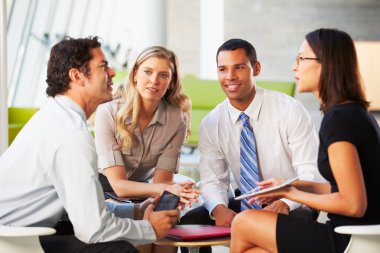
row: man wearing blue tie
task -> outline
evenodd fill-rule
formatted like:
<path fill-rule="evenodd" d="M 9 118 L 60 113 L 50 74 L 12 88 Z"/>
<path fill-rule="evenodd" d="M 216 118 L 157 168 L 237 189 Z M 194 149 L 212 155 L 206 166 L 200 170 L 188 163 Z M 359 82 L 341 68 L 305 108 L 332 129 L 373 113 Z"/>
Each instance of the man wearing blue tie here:
<path fill-rule="evenodd" d="M 228 191 L 230 183 L 230 173 L 232 173 L 240 191 L 244 193 L 254 188 L 257 182 L 265 179 L 276 178 L 293 178 L 297 176 L 302 180 L 323 181 L 317 169 L 317 162 L 318 141 L 311 118 L 300 102 L 287 95 L 277 92 L 263 89 L 256 86 L 256 79 L 262 67 L 257 59 L 255 48 L 248 42 L 241 39 L 231 39 L 222 44 L 216 54 L 218 78 L 222 88 L 227 98 L 206 116 L 202 122 L 199 131 L 199 139 L 201 188 L 204 205 L 188 212 L 181 220 L 181 224 L 214 224 L 224 226 L 230 226 L 235 215 L 242 210 L 250 208 L 258 208 L 273 212 L 295 215 L 307 219 L 315 219 L 317 215 L 315 211 L 287 199 L 275 201 L 265 206 L 261 206 L 257 203 L 249 204 L 244 200 L 240 203 L 228 198 Z M 209 252 L 211 249 L 201 249 L 201 252 Z"/>

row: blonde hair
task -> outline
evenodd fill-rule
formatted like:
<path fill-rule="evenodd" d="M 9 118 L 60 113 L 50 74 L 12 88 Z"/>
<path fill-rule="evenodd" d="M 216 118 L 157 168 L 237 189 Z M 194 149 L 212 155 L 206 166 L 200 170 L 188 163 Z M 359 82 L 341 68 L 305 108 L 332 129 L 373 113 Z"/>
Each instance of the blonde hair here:
<path fill-rule="evenodd" d="M 172 77 L 168 88 L 162 99 L 166 100 L 170 104 L 181 109 L 183 113 L 187 116 L 187 135 L 190 134 L 189 123 L 190 125 L 190 115 L 191 103 L 189 98 L 182 92 L 182 85 L 178 70 L 178 63 L 176 55 L 172 51 L 160 46 L 153 46 L 145 49 L 139 54 L 129 74 L 130 75 L 124 89 L 118 91 L 115 98 L 117 99 L 118 109 L 116 115 L 116 126 L 120 136 L 120 141 L 119 145 L 121 149 L 125 147 L 130 148 L 133 146 L 136 137 L 134 132 L 138 125 L 138 119 L 140 111 L 141 99 L 140 95 L 137 89 L 134 77 L 140 65 L 149 58 L 154 57 L 168 60 L 172 68 Z M 131 117 L 131 124 L 127 127 L 125 124 L 127 118 Z"/>

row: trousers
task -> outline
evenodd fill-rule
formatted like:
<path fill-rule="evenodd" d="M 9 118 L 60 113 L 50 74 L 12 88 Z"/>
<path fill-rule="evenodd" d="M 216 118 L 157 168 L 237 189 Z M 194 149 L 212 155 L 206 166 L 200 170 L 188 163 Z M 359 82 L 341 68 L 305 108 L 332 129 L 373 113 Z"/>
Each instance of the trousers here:
<path fill-rule="evenodd" d="M 53 235 L 45 236 L 40 236 L 39 239 L 42 247 L 45 253 L 138 253 L 138 250 L 130 243 L 126 241 L 115 241 L 98 243 L 88 244 L 85 243 L 76 238 L 74 234 L 73 228 L 70 221 L 60 221 L 56 226 L 57 233 Z"/>

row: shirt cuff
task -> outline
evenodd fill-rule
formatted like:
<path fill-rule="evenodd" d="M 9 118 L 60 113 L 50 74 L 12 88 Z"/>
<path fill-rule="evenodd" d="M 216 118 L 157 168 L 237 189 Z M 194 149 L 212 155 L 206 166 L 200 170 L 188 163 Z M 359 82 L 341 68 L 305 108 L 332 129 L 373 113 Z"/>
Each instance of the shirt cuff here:
<path fill-rule="evenodd" d="M 158 160 L 156 167 L 156 168 L 165 170 L 173 172 L 175 172 L 177 167 L 177 163 L 178 157 L 174 158 L 170 157 L 160 157 Z"/>
<path fill-rule="evenodd" d="M 124 167 L 124 162 L 122 156 L 120 152 L 115 152 L 112 150 L 109 151 L 99 156 L 98 157 L 98 168 L 100 168 L 99 172 L 100 170 L 101 174 L 105 168 L 110 168 L 108 167 L 119 165 L 123 165 Z"/>
<path fill-rule="evenodd" d="M 292 201 L 288 199 L 283 199 L 285 198 L 281 199 L 279 199 L 289 206 L 289 212 L 294 210 L 302 206 L 303 205 L 297 202 Z"/>
<path fill-rule="evenodd" d="M 157 240 L 156 234 L 151 224 L 146 220 L 137 220 L 139 221 L 134 221 L 141 224 L 141 226 L 143 233 L 144 238 L 141 238 L 141 241 L 137 244 L 140 245 L 152 243 Z"/>
<path fill-rule="evenodd" d="M 119 204 L 110 202 L 106 202 L 107 207 L 109 211 L 117 216 L 117 217 L 124 218 L 134 219 L 134 204 L 132 203 L 123 203 Z"/>
<path fill-rule="evenodd" d="M 203 206 L 209 211 L 209 217 L 213 220 L 215 220 L 215 218 L 212 214 L 212 212 L 215 208 L 216 206 L 220 205 L 220 204 L 225 206 L 228 207 L 228 202 L 227 204 L 222 201 L 214 201 L 211 203 L 207 203 L 206 205 L 206 201 Z"/>

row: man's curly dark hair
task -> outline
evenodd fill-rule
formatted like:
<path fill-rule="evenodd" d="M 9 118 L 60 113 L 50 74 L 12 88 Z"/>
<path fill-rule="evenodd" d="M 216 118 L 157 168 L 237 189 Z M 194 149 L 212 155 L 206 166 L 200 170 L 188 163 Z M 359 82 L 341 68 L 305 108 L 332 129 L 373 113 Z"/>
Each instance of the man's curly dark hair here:
<path fill-rule="evenodd" d="M 70 37 L 66 37 L 61 41 L 52 47 L 47 69 L 47 77 L 46 81 L 48 85 L 46 92 L 48 96 L 54 97 L 59 94 L 61 94 L 68 90 L 70 81 L 69 70 L 73 68 L 79 69 L 82 72 L 88 77 L 90 73 L 89 62 L 93 57 L 91 49 L 102 47 L 99 41 L 99 37 L 95 36 L 96 37 L 91 37 L 78 39 L 74 39 Z"/>

